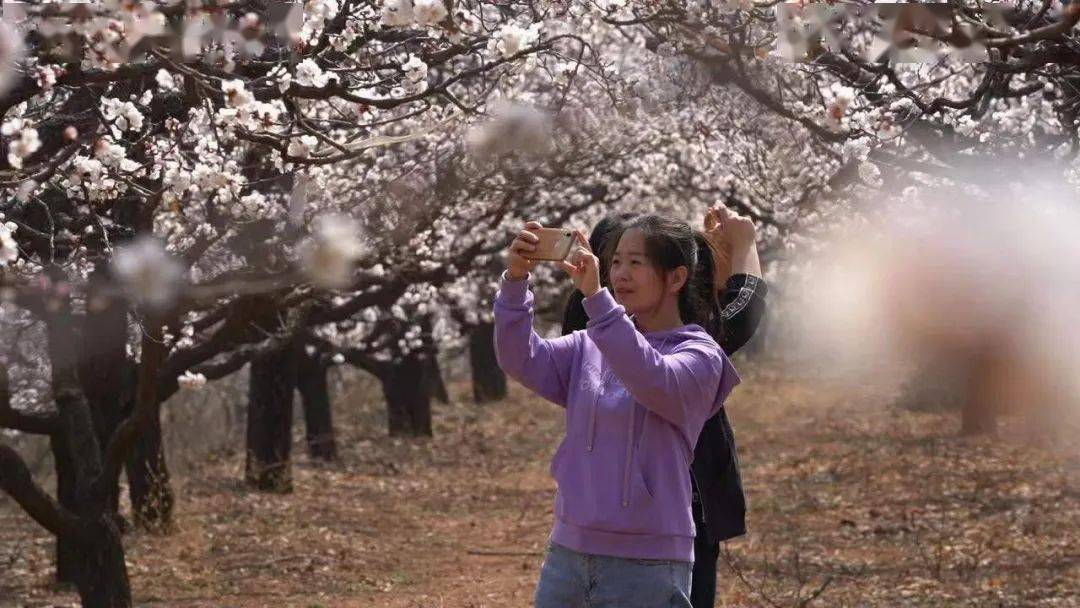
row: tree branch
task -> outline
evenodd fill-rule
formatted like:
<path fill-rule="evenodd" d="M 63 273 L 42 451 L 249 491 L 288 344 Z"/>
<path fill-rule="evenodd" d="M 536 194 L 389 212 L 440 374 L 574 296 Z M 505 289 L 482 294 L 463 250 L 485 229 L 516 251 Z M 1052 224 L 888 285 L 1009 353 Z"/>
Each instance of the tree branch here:
<path fill-rule="evenodd" d="M 14 449 L 4 444 L 0 444 L 0 486 L 22 509 L 47 530 L 58 537 L 86 542 L 88 538 L 80 518 L 62 507 L 34 481 L 23 459 Z"/>

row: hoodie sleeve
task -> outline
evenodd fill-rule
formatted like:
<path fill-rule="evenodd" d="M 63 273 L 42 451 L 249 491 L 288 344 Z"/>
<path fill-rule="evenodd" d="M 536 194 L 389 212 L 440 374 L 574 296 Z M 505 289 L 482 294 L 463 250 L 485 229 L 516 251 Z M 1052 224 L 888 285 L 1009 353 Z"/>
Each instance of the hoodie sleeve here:
<path fill-rule="evenodd" d="M 712 340 L 688 340 L 676 346 L 667 355 L 652 347 L 637 330 L 621 305 L 616 303 L 608 290 L 604 288 L 583 302 L 590 319 L 587 326 L 588 337 L 597 345 L 605 360 L 636 400 L 651 411 L 680 428 L 688 431 L 701 424 L 714 413 L 714 404 L 721 402 L 739 381 L 734 368 Z"/>
<path fill-rule="evenodd" d="M 542 397 L 566 408 L 569 390 L 571 366 L 578 336 L 574 333 L 549 340 L 540 337 L 533 328 L 533 294 L 528 288 L 528 277 L 519 281 L 508 281 L 504 273 L 500 289 L 496 296 L 494 305 L 495 333 L 494 337 L 497 361 L 505 373 Z"/>

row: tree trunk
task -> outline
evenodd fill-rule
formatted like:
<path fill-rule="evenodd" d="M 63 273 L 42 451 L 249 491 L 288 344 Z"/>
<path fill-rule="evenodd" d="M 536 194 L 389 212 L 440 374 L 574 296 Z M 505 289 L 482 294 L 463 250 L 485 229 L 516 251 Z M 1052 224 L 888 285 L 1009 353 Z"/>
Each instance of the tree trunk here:
<path fill-rule="evenodd" d="M 448 391 L 444 380 L 442 376 L 436 353 L 432 352 L 426 359 L 424 376 L 424 380 L 430 395 L 442 404 L 449 404 L 449 399 Z"/>
<path fill-rule="evenodd" d="M 488 323 L 471 327 L 469 334 L 469 350 L 475 403 L 483 403 L 501 400 L 507 396 L 507 382 L 505 374 L 497 362 L 494 345 L 494 324 Z"/>
<path fill-rule="evenodd" d="M 293 403 L 293 396 L 296 389 L 296 355 L 294 347 L 290 345 L 271 353 L 257 357 L 250 364 L 249 394 L 245 478 L 247 483 L 260 490 L 284 493 L 292 490 L 291 467 L 290 461 Z"/>
<path fill-rule="evenodd" d="M 62 507 L 74 512 L 79 511 L 76 496 L 76 483 L 74 466 L 66 439 L 58 435 L 50 436 L 50 443 L 53 456 L 57 488 L 56 493 L 57 501 Z M 78 579 L 79 564 L 81 558 L 78 547 L 72 540 L 57 536 L 55 545 L 56 555 L 56 581 L 61 584 L 76 584 Z"/>
<path fill-rule="evenodd" d="M 379 376 L 387 404 L 390 436 L 432 436 L 431 393 L 423 381 L 426 364 L 421 353 L 412 353 L 400 361 L 386 365 L 384 370 Z"/>
<path fill-rule="evenodd" d="M 422 331 L 422 340 L 424 344 L 423 352 L 425 356 L 423 380 L 430 395 L 443 404 L 449 404 L 449 394 L 440 369 L 433 334 L 433 324 L 431 315 L 424 315 L 420 321 L 420 327 Z"/>
<path fill-rule="evenodd" d="M 332 418 L 332 410 L 327 381 L 327 366 L 321 362 L 319 354 L 309 355 L 299 348 L 298 361 L 297 386 L 302 399 L 305 423 L 306 442 L 309 456 L 313 459 L 329 462 L 338 459 Z"/>
<path fill-rule="evenodd" d="M 132 412 L 136 378 L 133 365 L 128 358 L 126 350 L 128 331 L 128 307 L 124 299 L 110 297 L 106 267 L 102 266 L 95 270 L 89 278 L 86 311 L 83 318 L 78 374 L 93 420 L 99 445 L 103 450 L 120 424 Z M 106 503 L 123 533 L 125 524 L 119 513 L 119 480 L 115 479 L 108 485 Z"/>
<path fill-rule="evenodd" d="M 133 515 L 136 524 L 146 529 L 160 533 L 166 533 L 172 529 L 172 515 L 175 501 L 170 482 L 170 475 L 165 458 L 160 417 L 160 406 L 156 406 L 157 411 L 135 437 L 130 456 L 126 463 L 126 472 L 129 484 L 129 497 L 132 505 Z"/>
<path fill-rule="evenodd" d="M 965 405 L 962 411 L 962 417 L 961 434 L 966 435 L 995 434 L 997 429 L 997 423 L 996 416 L 992 409 L 984 405 L 979 401 L 975 399 L 971 399 Z"/>
<path fill-rule="evenodd" d="M 80 573 L 79 589 L 83 608 L 129 608 L 132 604 L 130 589 L 120 531 L 113 518 L 107 513 L 103 513 L 96 526 L 94 542 L 81 548 L 81 557 L 84 568 Z"/>
<path fill-rule="evenodd" d="M 995 434 L 997 430 L 997 409 L 998 401 L 1001 397 L 998 382 L 1004 370 L 999 369 L 1000 360 L 993 350 L 988 349 L 971 356 L 969 360 L 970 370 L 967 380 L 967 388 L 961 416 L 961 435 L 970 435 Z"/>
<path fill-rule="evenodd" d="M 84 608 L 126 608 L 131 605 L 130 587 L 119 529 L 107 504 L 108 496 L 98 483 L 108 472 L 102 455 L 105 451 L 99 446 L 92 415 L 78 376 L 77 336 L 66 290 L 58 289 L 47 309 L 46 323 L 51 370 L 51 382 L 59 420 L 61 441 L 65 441 L 74 476 L 75 509 L 71 512 L 82 521 L 76 536 L 80 539 L 77 552 L 76 583 Z M 50 278 L 59 285 L 67 278 L 62 272 L 54 268 L 49 270 Z"/>

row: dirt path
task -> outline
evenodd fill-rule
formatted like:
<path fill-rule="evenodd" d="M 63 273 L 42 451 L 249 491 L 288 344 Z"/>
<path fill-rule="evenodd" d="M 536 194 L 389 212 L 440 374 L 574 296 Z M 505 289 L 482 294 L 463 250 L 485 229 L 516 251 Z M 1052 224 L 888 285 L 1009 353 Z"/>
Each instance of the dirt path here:
<path fill-rule="evenodd" d="M 750 535 L 729 544 L 720 569 L 720 606 L 798 606 L 824 586 L 812 606 L 1080 606 L 1080 490 L 1077 460 L 1013 443 L 957 439 L 955 416 L 890 410 L 891 390 L 886 387 L 856 389 L 780 373 L 765 366 L 745 366 L 744 383 L 729 405 L 740 446 L 750 504 Z M 343 465 L 317 468 L 302 458 L 295 468 L 295 492 L 284 496 L 257 495 L 240 486 L 241 454 L 211 456 L 200 475 L 179 481 L 178 532 L 166 538 L 137 534 L 128 537 L 128 558 L 138 606 L 467 608 L 529 606 L 552 516 L 553 488 L 546 465 L 561 432 L 561 411 L 515 388 L 507 402 L 480 408 L 466 403 L 469 386 L 452 383 L 453 404 L 437 407 L 435 440 L 393 441 L 368 423 L 379 402 L 354 393 L 338 402 Z M 72 605 L 75 596 L 49 586 L 49 539 L 6 501 L 0 506 L 0 606 Z"/>

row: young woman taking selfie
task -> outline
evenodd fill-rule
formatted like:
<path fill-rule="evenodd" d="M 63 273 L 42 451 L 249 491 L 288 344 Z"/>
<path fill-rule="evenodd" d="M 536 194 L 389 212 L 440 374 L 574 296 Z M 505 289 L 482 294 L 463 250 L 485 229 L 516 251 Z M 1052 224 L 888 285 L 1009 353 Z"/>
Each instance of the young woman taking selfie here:
<path fill-rule="evenodd" d="M 693 521 L 695 525 L 694 560 L 690 598 L 693 608 L 712 608 L 715 604 L 719 542 L 745 534 L 746 506 L 733 431 L 726 414 L 726 408 L 722 408 L 706 422 L 698 439 L 691 468 Z M 728 356 L 735 353 L 753 336 L 765 312 L 767 291 L 757 251 L 754 221 L 719 204 L 707 211 L 704 222 L 705 235 L 716 259 L 713 281 L 717 296 L 719 327 L 705 327 Z M 595 250 L 602 250 L 611 234 L 623 223 L 635 217 L 631 212 L 608 215 L 597 223 L 589 237 L 590 246 Z M 588 318 L 582 305 L 583 295 L 574 289 L 565 307 L 562 330 L 563 335 L 585 328 Z M 700 277 L 703 284 L 710 281 L 708 275 Z M 602 272 L 601 283 L 608 284 Z"/>
<path fill-rule="evenodd" d="M 601 285 L 601 263 L 582 233 L 575 232 L 579 248 L 560 264 L 583 295 L 582 304 L 589 319 L 585 330 L 547 341 L 533 330 L 533 296 L 527 284 L 542 225 L 529 221 L 510 246 L 507 266 L 494 306 L 497 359 L 505 372 L 542 397 L 566 408 L 566 433 L 550 465 L 557 484 L 555 520 L 535 596 L 537 608 L 610 607 L 689 607 L 695 531 L 692 519 L 690 467 L 698 437 L 706 421 L 718 412 L 739 378 L 722 349 L 704 327 L 717 325 L 715 291 L 701 279 L 715 274 L 712 256 L 700 254 L 705 238 L 684 223 L 653 215 L 635 217 L 616 229 L 602 253 L 603 267 L 614 292 Z"/>

